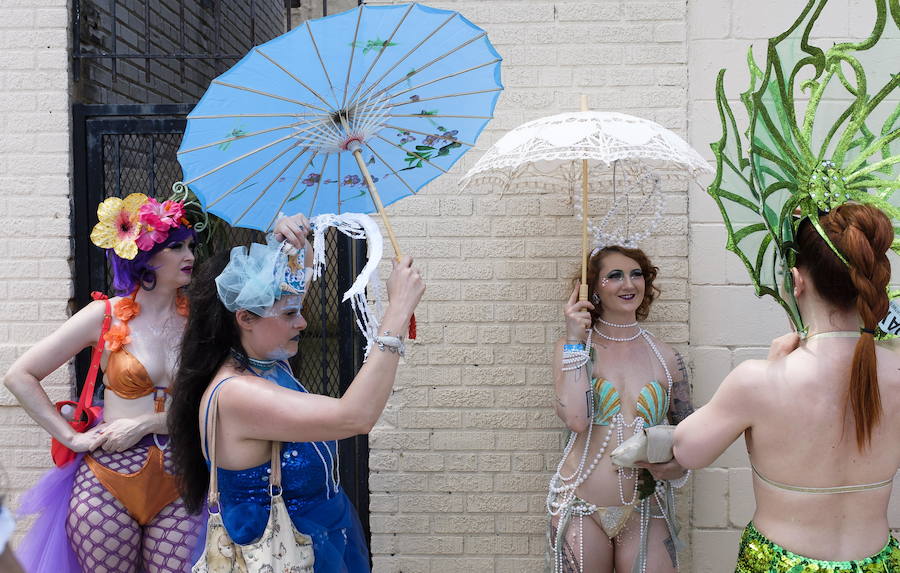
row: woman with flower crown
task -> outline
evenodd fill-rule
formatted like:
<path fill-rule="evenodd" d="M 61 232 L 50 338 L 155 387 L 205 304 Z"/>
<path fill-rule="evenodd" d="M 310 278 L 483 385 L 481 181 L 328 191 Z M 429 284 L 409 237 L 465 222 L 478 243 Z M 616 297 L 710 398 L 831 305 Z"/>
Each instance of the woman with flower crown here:
<path fill-rule="evenodd" d="M 565 305 L 566 336 L 556 343 L 554 363 L 557 414 L 572 432 L 549 488 L 547 506 L 550 517 L 549 538 L 553 573 L 588 572 L 659 572 L 676 571 L 678 542 L 672 488 L 684 485 L 688 473 L 676 462 L 642 464 L 640 469 L 619 468 L 612 463 L 609 455 L 615 447 L 644 428 L 666 423 L 677 424 L 692 412 L 687 372 L 681 355 L 642 328 L 639 322 L 646 319 L 659 290 L 654 284 L 658 270 L 640 249 L 612 245 L 595 250 L 587 262 L 588 301 L 578 301 L 578 286 Z"/>
<path fill-rule="evenodd" d="M 185 216 L 185 203 L 169 200 L 161 203 L 138 192 L 124 198 L 110 197 L 98 206 L 98 222 L 91 234 L 92 243 L 106 250 L 113 273 L 112 287 L 117 296 L 109 300 L 94 300 L 16 360 L 3 380 L 28 414 L 61 444 L 78 453 L 74 461 L 50 471 L 22 500 L 22 510 L 41 514 L 17 553 L 29 572 L 174 573 L 189 570 L 191 553 L 196 544 L 200 522 L 185 511 L 171 467 L 166 416 L 168 394 L 178 360 L 178 350 L 186 322 L 187 302 L 182 290 L 191 280 L 197 236 Z M 88 346 L 103 344 L 101 363 L 105 376 L 102 422 L 83 433 L 75 432 L 47 397 L 39 382 Z M 110 312 L 112 316 L 102 341 L 97 339 Z M 284 231 L 297 221 L 282 219 L 278 230 Z"/>

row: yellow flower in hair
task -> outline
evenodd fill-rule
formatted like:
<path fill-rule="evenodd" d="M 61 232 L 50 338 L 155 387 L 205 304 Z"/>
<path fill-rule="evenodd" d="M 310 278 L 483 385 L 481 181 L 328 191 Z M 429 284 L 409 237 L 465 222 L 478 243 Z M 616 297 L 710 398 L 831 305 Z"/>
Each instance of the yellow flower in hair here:
<path fill-rule="evenodd" d="M 90 236 L 91 240 L 96 246 L 107 249 L 112 248 L 120 258 L 131 260 L 137 255 L 138 249 L 136 241 L 142 230 L 142 226 L 140 222 L 140 209 L 148 200 L 147 196 L 141 193 L 132 193 L 123 199 L 116 197 L 109 197 L 99 205 L 97 211 L 99 221 L 93 229 Z"/>

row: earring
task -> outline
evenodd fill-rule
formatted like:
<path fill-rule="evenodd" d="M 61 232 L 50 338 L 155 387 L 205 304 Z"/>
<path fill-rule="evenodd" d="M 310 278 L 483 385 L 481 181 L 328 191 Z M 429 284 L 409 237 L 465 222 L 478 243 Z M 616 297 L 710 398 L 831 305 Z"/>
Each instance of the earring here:
<path fill-rule="evenodd" d="M 145 269 L 141 271 L 140 278 L 141 287 L 147 291 L 151 291 L 155 288 L 156 284 L 156 277 L 155 272 L 149 269 Z"/>
<path fill-rule="evenodd" d="M 590 298 L 591 301 L 594 305 L 598 305 L 602 302 L 599 296 L 596 292 L 592 294 Z"/>

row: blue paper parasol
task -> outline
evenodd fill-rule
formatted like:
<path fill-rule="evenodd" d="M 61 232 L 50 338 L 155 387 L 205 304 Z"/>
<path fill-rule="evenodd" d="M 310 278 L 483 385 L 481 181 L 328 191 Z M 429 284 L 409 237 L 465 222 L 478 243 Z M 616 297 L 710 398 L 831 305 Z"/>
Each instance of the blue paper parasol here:
<path fill-rule="evenodd" d="M 471 147 L 492 115 L 500 90 L 500 58 L 484 32 L 458 13 L 414 4 L 375 7 L 365 6 L 310 22 L 253 49 L 231 69 L 216 79 L 190 115 L 178 157 L 184 172 L 184 180 L 208 210 L 233 225 L 268 231 L 279 215 L 380 211 L 397 256 L 401 253 L 382 207 L 418 191 L 431 180 L 444 173 Z"/>

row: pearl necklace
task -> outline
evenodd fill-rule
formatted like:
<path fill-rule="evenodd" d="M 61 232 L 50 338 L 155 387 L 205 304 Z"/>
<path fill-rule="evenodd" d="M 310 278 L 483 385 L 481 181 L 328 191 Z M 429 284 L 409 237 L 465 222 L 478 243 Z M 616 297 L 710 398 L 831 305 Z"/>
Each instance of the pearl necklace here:
<path fill-rule="evenodd" d="M 645 331 L 641 328 L 639 328 L 638 332 L 634 335 L 630 337 L 626 337 L 622 338 L 609 336 L 598 329 L 596 325 L 593 327 L 593 331 L 602 338 L 609 341 L 618 342 L 627 342 L 635 340 L 640 337 Z"/>
<path fill-rule="evenodd" d="M 629 328 L 638 326 L 638 322 L 636 321 L 626 324 L 621 324 L 610 322 L 598 317 L 597 321 L 603 324 L 611 327 L 620 328 Z"/>

